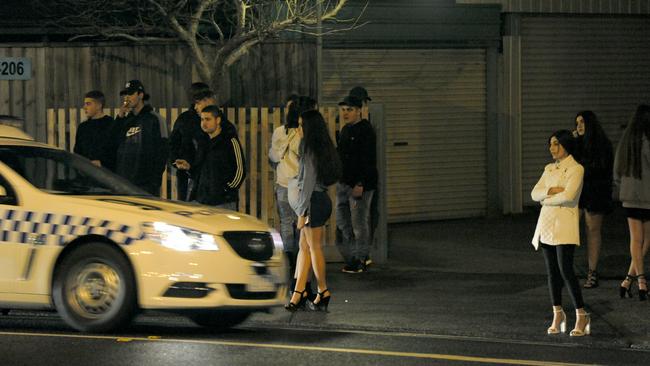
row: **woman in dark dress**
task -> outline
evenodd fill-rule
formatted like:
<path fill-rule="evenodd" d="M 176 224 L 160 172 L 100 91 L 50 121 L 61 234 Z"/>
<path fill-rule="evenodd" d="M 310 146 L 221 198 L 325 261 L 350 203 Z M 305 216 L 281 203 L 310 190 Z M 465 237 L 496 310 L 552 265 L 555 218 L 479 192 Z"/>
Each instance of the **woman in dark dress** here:
<path fill-rule="evenodd" d="M 597 268 L 601 244 L 601 228 L 604 215 L 612 210 L 613 147 L 600 124 L 595 113 L 591 111 L 582 111 L 577 114 L 575 119 L 576 127 L 574 134 L 577 140 L 576 159 L 584 168 L 584 183 L 579 205 L 585 219 L 586 229 L 588 260 L 588 275 L 583 287 L 587 289 L 598 287 L 598 277 Z"/>

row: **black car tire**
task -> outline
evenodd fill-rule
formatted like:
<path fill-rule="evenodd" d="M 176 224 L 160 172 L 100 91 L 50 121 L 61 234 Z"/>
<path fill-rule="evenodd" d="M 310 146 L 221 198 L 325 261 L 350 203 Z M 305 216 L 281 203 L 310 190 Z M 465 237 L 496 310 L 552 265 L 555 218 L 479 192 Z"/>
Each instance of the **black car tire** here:
<path fill-rule="evenodd" d="M 119 249 L 108 244 L 100 243 L 88 243 L 74 249 L 64 257 L 55 270 L 52 292 L 53 301 L 56 309 L 65 322 L 76 330 L 87 332 L 108 332 L 127 325 L 132 320 L 137 308 L 137 296 L 134 276 L 130 263 Z"/>
<path fill-rule="evenodd" d="M 225 330 L 242 323 L 252 314 L 250 311 L 242 310 L 212 310 L 210 311 L 200 311 L 190 315 L 189 318 L 198 325 L 216 330 Z"/>

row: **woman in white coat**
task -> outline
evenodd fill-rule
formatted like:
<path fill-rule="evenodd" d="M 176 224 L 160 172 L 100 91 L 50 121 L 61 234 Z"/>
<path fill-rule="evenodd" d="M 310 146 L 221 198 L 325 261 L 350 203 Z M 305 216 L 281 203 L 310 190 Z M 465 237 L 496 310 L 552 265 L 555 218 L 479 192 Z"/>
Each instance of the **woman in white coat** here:
<path fill-rule="evenodd" d="M 554 316 L 552 324 L 547 330 L 547 334 L 557 334 L 566 330 L 566 315 L 562 308 L 562 289 L 566 284 L 576 312 L 576 320 L 574 329 L 570 332 L 570 336 L 583 336 L 590 333 L 590 319 L 584 308 L 584 304 L 578 280 L 573 269 L 573 261 L 575 248 L 580 244 L 579 231 L 579 211 L 578 204 L 582 188 L 584 171 L 583 167 L 575 161 L 571 154 L 575 147 L 575 141 L 570 130 L 560 130 L 551 135 L 549 139 L 549 150 L 555 162 L 546 166 L 540 179 L 534 187 L 531 195 L 533 200 L 541 203 L 542 207 L 540 213 L 532 243 L 537 250 L 541 246 L 544 255 L 548 276 L 548 281 Z"/>

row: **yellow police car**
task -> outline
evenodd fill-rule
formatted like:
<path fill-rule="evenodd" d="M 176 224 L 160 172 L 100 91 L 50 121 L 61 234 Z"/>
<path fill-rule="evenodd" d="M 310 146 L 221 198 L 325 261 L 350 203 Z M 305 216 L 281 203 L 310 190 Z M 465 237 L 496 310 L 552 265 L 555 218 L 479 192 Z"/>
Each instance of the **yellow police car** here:
<path fill-rule="evenodd" d="M 128 323 L 138 311 L 149 309 L 169 310 L 185 314 L 200 325 L 216 328 L 226 328 L 242 322 L 253 312 L 266 310 L 284 303 L 288 275 L 279 235 L 257 219 L 236 212 L 160 199 L 149 195 L 123 179 L 77 155 L 39 143 L 15 127 L 0 126 L 0 309 L 55 309 L 69 325 L 80 331 L 101 332 L 115 329 Z"/>

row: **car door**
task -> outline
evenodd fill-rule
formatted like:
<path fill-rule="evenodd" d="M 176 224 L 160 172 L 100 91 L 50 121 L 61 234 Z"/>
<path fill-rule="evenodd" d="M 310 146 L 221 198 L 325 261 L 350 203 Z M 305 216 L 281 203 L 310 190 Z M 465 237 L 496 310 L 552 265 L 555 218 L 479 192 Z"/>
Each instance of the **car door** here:
<path fill-rule="evenodd" d="M 7 292 L 16 292 L 19 288 L 19 282 L 24 273 L 25 268 L 25 264 L 29 255 L 29 251 L 30 245 L 22 244 L 17 233 L 16 223 L 20 224 L 20 217 L 22 213 L 18 204 L 17 196 L 13 187 L 5 178 L 4 171 L 8 168 L 4 167 L 0 167 L 0 293 Z"/>

